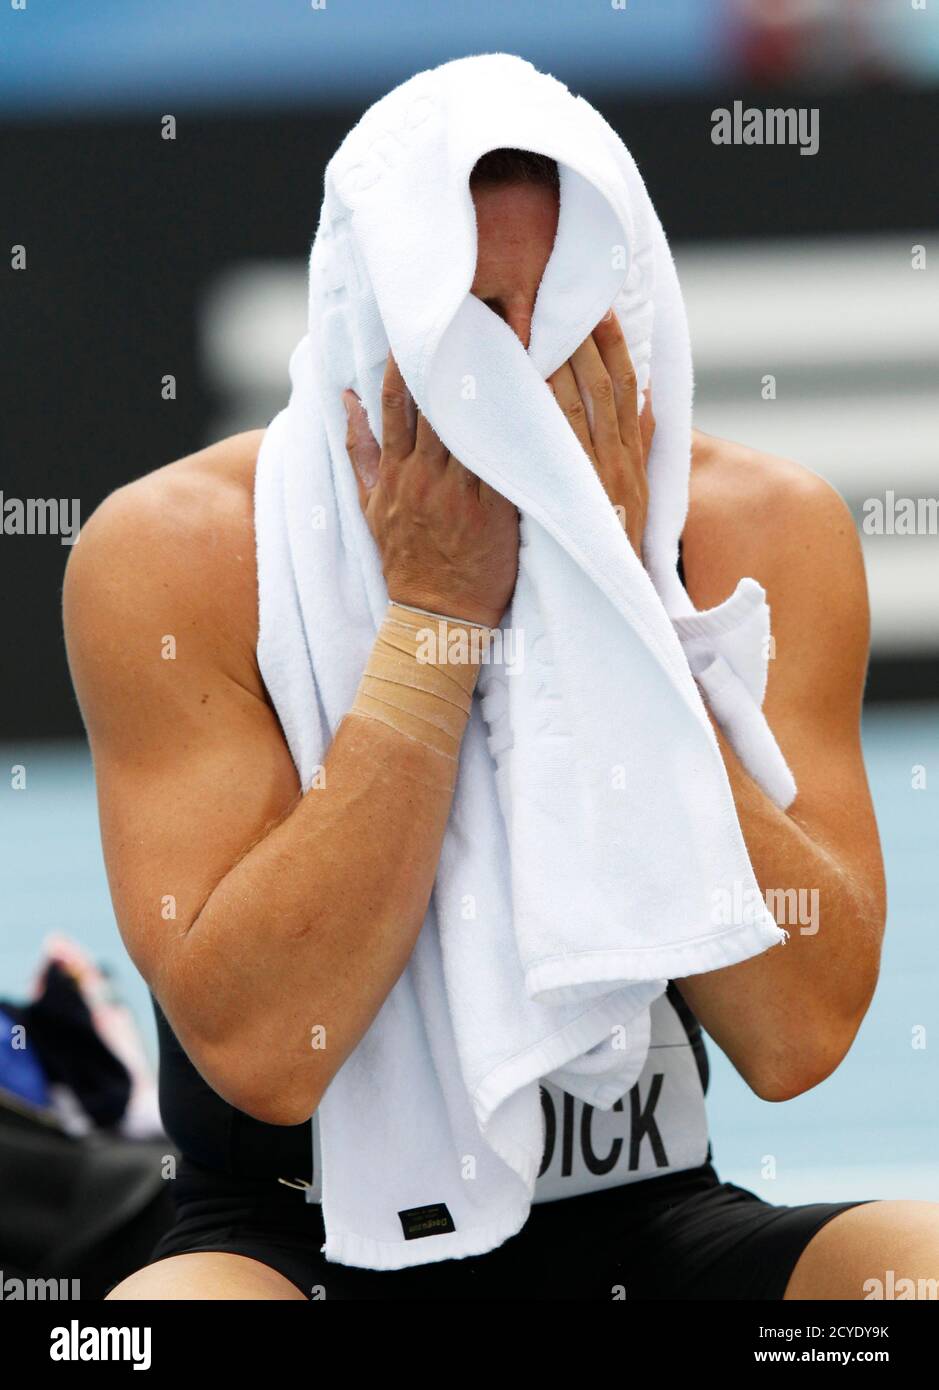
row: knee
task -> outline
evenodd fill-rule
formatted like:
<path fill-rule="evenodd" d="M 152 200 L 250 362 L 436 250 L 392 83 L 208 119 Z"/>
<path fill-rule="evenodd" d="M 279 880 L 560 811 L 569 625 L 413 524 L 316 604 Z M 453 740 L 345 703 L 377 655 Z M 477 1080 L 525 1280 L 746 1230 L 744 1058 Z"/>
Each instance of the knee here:
<path fill-rule="evenodd" d="M 871 1220 L 871 1242 L 861 1297 L 868 1299 L 939 1299 L 939 1204 L 925 1201 L 884 1201 L 870 1204 Z"/>
<path fill-rule="evenodd" d="M 939 1298 L 939 1204 L 925 1201 L 873 1201 L 843 1212 L 820 1229 L 806 1247 L 793 1272 L 785 1295 L 787 1299 L 894 1300 Z"/>
<path fill-rule="evenodd" d="M 139 1269 L 125 1278 L 108 1292 L 104 1301 L 143 1301 L 209 1298 L 213 1295 L 205 1289 L 206 1281 L 197 1261 L 194 1269 L 192 1256 L 170 1256 Z"/>
<path fill-rule="evenodd" d="M 124 1300 L 305 1300 L 304 1293 L 279 1272 L 251 1258 L 226 1252 L 192 1252 L 164 1257 L 130 1275 L 108 1293 L 105 1301 Z"/>

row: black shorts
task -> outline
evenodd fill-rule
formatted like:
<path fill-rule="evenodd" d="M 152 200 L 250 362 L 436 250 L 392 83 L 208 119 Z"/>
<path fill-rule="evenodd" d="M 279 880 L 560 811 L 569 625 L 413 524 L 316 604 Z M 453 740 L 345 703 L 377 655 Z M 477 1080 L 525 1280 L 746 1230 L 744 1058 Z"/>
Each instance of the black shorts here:
<path fill-rule="evenodd" d="M 793 1207 L 772 1205 L 743 1188 L 720 1180 L 712 1165 L 533 1207 L 523 1231 L 488 1254 L 397 1271 L 369 1271 L 327 1262 L 321 1252 L 324 1234 L 320 1205 L 306 1202 L 304 1192 L 273 1179 L 232 1178 L 200 1167 L 183 1158 L 173 1185 L 177 1219 L 152 1251 L 149 1265 L 168 1256 L 191 1252 L 229 1252 L 252 1258 L 280 1272 L 309 1298 L 370 1299 L 498 1299 L 691 1300 L 782 1299 L 791 1272 L 812 1236 L 829 1220 L 859 1202 L 821 1203 Z"/>

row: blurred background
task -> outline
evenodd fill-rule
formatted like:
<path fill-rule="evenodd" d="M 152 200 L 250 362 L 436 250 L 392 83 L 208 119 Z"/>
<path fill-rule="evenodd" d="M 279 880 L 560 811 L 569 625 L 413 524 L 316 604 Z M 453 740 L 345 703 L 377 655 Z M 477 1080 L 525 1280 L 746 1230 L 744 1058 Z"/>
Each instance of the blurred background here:
<path fill-rule="evenodd" d="M 829 479 L 849 502 L 862 532 L 872 601 L 873 647 L 865 715 L 865 748 L 888 862 L 890 916 L 880 991 L 849 1058 L 823 1086 L 780 1107 L 755 1100 L 713 1045 L 710 1107 L 716 1162 L 722 1175 L 779 1202 L 889 1196 L 939 1197 L 939 952 L 936 945 L 939 753 L 939 594 L 936 527 L 939 335 L 937 282 L 939 5 L 919 0 L 528 0 L 458 6 L 427 0 L 83 0 L 50 0 L 0 12 L 0 177 L 4 247 L 25 247 L 26 263 L 0 276 L 4 352 L 0 388 L 0 484 L 5 498 L 78 498 L 83 520 L 112 488 L 237 430 L 264 426 L 286 400 L 288 355 L 305 328 L 305 261 L 318 217 L 324 165 L 350 125 L 386 89 L 422 68 L 469 53 L 508 50 L 527 58 L 594 102 L 633 150 L 672 242 L 689 309 L 697 377 L 695 423 L 704 430 L 794 458 Z M 111 972 L 109 990 L 126 1000 L 152 1064 L 155 1039 L 147 995 L 116 934 L 101 858 L 91 769 L 64 659 L 58 604 L 67 550 L 56 536 L 0 533 L 5 620 L 1 698 L 0 852 L 3 856 L 0 995 L 27 998 L 48 932 L 64 932 Z M 792 146 L 712 144 L 712 111 L 741 105 L 817 109 L 819 152 L 808 157 Z M 920 502 L 915 530 L 889 522 L 903 498 Z"/>

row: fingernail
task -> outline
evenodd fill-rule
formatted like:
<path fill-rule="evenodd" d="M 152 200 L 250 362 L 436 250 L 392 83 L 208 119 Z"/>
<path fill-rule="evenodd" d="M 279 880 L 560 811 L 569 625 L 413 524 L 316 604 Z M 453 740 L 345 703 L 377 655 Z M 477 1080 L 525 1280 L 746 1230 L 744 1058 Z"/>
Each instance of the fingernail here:
<path fill-rule="evenodd" d="M 342 394 L 342 401 L 347 415 L 347 419 L 351 421 L 352 415 L 353 404 L 358 404 L 358 399 L 355 394 L 351 389 L 346 389 Z"/>

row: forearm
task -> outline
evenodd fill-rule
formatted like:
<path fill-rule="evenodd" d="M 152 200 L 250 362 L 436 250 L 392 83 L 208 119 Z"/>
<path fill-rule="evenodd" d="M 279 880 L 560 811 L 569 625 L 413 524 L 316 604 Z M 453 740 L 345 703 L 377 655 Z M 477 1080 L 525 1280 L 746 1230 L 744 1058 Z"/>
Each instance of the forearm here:
<path fill-rule="evenodd" d="M 323 776 L 219 883 L 174 951 L 168 1017 L 217 1090 L 241 1108 L 258 1113 L 258 1096 L 269 1115 L 283 1114 L 285 1124 L 311 1113 L 329 1081 L 365 1032 L 407 963 L 427 911 L 456 778 L 456 757 L 466 717 L 448 702 L 439 719 L 455 736 L 439 735 L 435 726 L 406 712 L 394 719 L 411 730 L 408 734 L 360 712 L 371 706 L 379 717 L 388 707 L 372 700 L 382 684 L 362 682 L 352 713 L 342 721 L 324 759 Z M 434 697 L 418 691 L 427 715 L 435 717 Z M 471 689 L 479 663 L 462 682 Z"/>
<path fill-rule="evenodd" d="M 698 1017 L 748 1081 L 767 1098 L 783 1098 L 816 1084 L 840 1062 L 868 1007 L 877 980 L 883 919 L 883 883 L 874 884 L 821 842 L 798 816 L 780 810 L 748 775 L 719 731 L 718 740 L 728 773 L 738 815 L 757 883 L 777 921 L 789 932 L 789 941 L 735 967 L 682 980 L 679 987 Z"/>

